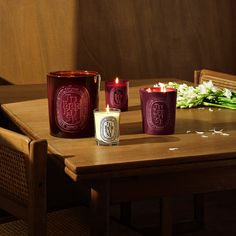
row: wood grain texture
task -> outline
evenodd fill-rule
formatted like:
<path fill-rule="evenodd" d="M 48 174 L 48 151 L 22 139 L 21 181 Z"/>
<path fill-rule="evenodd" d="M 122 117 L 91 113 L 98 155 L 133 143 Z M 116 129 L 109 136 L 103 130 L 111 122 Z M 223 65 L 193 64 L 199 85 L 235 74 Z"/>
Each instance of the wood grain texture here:
<path fill-rule="evenodd" d="M 117 74 L 128 79 L 154 77 L 175 77 L 179 79 L 193 80 L 193 70 L 200 68 L 213 68 L 220 71 L 228 71 L 235 73 L 235 63 L 232 59 L 236 53 L 235 46 L 235 21 L 233 20 L 236 16 L 235 12 L 236 2 L 227 0 L 225 1 L 190 1 L 184 0 L 180 1 L 164 0 L 127 0 L 115 1 L 105 0 L 99 1 L 95 4 L 93 0 L 80 1 L 78 19 L 79 25 L 78 40 L 79 44 L 78 59 L 79 64 L 85 67 L 90 66 L 92 61 L 93 66 L 104 74 L 105 80 Z M 87 17 L 87 12 L 90 12 L 92 17 Z"/>
<path fill-rule="evenodd" d="M 2 104 L 2 109 L 8 116 L 23 132 L 33 139 L 42 138 L 48 140 L 49 147 L 49 151 L 54 154 L 56 159 L 64 164 L 67 169 L 66 171 L 73 179 L 87 177 L 93 177 L 97 175 L 101 178 L 103 174 L 107 176 L 112 176 L 137 174 L 141 172 L 150 174 L 152 168 L 156 171 L 178 165 L 183 166 L 194 163 L 194 165 L 205 163 L 207 164 L 219 161 L 234 159 L 236 151 L 235 140 L 236 135 L 235 126 L 235 111 L 228 109 L 220 109 L 215 108 L 212 112 L 207 109 L 177 109 L 176 124 L 175 134 L 171 135 L 147 135 L 142 133 L 142 125 L 138 90 L 141 85 L 137 85 L 135 81 L 131 81 L 129 111 L 121 114 L 120 135 L 120 145 L 111 147 L 96 146 L 94 137 L 78 139 L 64 139 L 55 137 L 50 134 L 48 114 L 47 99 L 32 100 L 6 104 Z M 212 128 L 218 130 L 222 129 L 230 135 L 225 136 L 221 135 L 212 135 Z M 145 81 L 153 84 L 155 80 L 142 80 L 143 84 L 142 87 L 146 86 Z M 101 93 L 101 106 L 104 105 L 104 90 Z M 202 131 L 206 137 L 199 135 L 194 131 Z M 174 147 L 178 147 L 176 151 L 169 150 Z"/>
<path fill-rule="evenodd" d="M 70 69 L 74 67 L 74 52 L 75 46 L 74 37 L 75 25 L 76 21 L 74 17 L 75 1 L 71 0 L 50 1 L 44 0 L 40 1 L 28 0 L 23 0 L 19 2 L 11 1 L 0 1 L 0 60 L 0 77 L 13 83 L 17 84 L 38 83 L 42 83 L 46 81 L 46 75 L 49 71 L 54 70 Z"/>
<path fill-rule="evenodd" d="M 206 68 L 227 73 L 236 74 L 236 2 L 232 0 L 147 0 L 69 0 L 52 1 L 43 0 L 39 1 L 27 0 L 18 1 L 0 1 L 0 77 L 15 84 L 40 83 L 45 82 L 47 71 L 70 69 L 89 69 L 96 70 L 101 73 L 103 79 L 109 79 L 116 75 L 128 79 L 132 79 L 156 77 L 172 77 L 193 81 L 193 70 Z"/>

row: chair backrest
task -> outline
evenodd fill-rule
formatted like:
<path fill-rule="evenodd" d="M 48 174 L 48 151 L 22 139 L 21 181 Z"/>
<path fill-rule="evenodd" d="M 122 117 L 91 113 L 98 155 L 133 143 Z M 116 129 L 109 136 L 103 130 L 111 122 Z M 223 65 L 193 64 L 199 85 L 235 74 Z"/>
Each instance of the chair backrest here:
<path fill-rule="evenodd" d="M 212 80 L 213 84 L 218 87 L 221 88 L 226 88 L 234 90 L 236 90 L 236 75 L 234 75 L 223 73 L 205 69 L 201 69 L 203 70 L 198 70 L 194 71 L 194 81 L 195 85 L 197 85 L 202 83 L 205 81 L 207 81 Z"/>
<path fill-rule="evenodd" d="M 0 208 L 1 208 L 20 219 L 24 219 L 28 224 L 29 235 L 46 235 L 46 176 L 47 154 L 47 140 L 38 140 L 34 141 L 25 136 L 3 128 L 0 128 Z"/>

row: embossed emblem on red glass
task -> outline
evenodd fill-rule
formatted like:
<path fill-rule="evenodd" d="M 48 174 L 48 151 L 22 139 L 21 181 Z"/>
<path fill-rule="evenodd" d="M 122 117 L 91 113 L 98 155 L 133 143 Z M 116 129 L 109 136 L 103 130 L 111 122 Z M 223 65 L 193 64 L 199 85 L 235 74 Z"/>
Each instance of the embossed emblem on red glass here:
<path fill-rule="evenodd" d="M 123 103 L 126 102 L 126 94 L 125 96 L 124 91 L 123 87 L 122 89 L 118 87 L 117 89 L 117 87 L 113 87 L 110 92 L 110 101 L 112 106 L 114 107 L 118 107 L 118 108 L 123 106 Z"/>
<path fill-rule="evenodd" d="M 128 98 L 129 82 L 126 80 L 119 80 L 118 77 L 113 81 L 105 81 L 105 105 L 109 105 L 109 107 L 114 108 L 120 109 L 122 111 L 127 111 L 128 109 Z"/>
<path fill-rule="evenodd" d="M 56 107 L 55 105 L 56 110 L 55 115 L 56 113 L 56 121 L 59 128 L 63 131 L 74 133 L 84 129 L 86 127 L 88 119 L 89 112 L 89 108 L 90 104 L 89 105 L 90 97 L 88 91 L 84 86 L 73 86 L 70 85 L 66 86 L 62 86 L 62 87 L 58 89 L 55 101 L 56 101 Z"/>
<path fill-rule="evenodd" d="M 163 128 L 168 125 L 170 118 L 168 114 L 168 109 L 167 105 L 163 102 L 154 101 L 150 101 L 150 103 L 147 103 L 147 105 L 146 109 L 149 110 L 147 118 L 148 125 L 152 127 L 159 128 Z"/>

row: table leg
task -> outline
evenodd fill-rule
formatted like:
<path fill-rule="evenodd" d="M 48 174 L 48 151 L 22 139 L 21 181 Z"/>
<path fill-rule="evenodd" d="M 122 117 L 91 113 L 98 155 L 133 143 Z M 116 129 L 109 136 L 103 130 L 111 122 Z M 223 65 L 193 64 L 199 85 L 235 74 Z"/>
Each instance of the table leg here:
<path fill-rule="evenodd" d="M 204 228 L 204 214 L 205 216 L 204 208 L 205 210 L 204 203 L 204 194 L 195 194 L 194 197 L 194 218 L 196 222 L 197 227 L 201 229 Z"/>
<path fill-rule="evenodd" d="M 126 225 L 130 225 L 131 223 L 132 212 L 131 207 L 131 205 L 132 207 L 131 202 L 123 202 L 125 203 L 121 203 L 120 206 L 120 217 L 121 223 L 125 224 Z"/>
<path fill-rule="evenodd" d="M 173 219 L 172 216 L 172 198 L 170 197 L 162 197 L 161 200 L 161 235 L 164 236 L 171 236 L 172 234 Z"/>
<path fill-rule="evenodd" d="M 110 183 L 109 179 L 103 179 L 105 180 L 100 180 L 95 183 L 91 188 L 91 207 L 92 217 L 91 224 L 92 222 L 91 231 L 91 235 L 94 236 L 94 235 L 99 236 L 108 236 L 110 231 L 109 227 L 110 211 Z"/>

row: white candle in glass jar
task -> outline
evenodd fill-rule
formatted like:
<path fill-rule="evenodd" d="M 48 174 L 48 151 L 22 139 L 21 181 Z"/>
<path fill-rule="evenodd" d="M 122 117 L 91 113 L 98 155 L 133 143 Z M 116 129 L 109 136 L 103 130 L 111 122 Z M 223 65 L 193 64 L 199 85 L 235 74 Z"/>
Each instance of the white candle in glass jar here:
<path fill-rule="evenodd" d="M 101 110 L 95 109 L 94 111 L 95 131 L 95 137 L 98 145 L 116 145 L 119 143 L 120 129 L 119 131 L 120 117 L 120 110 L 118 109 L 111 108 L 107 107 L 106 110 Z"/>

